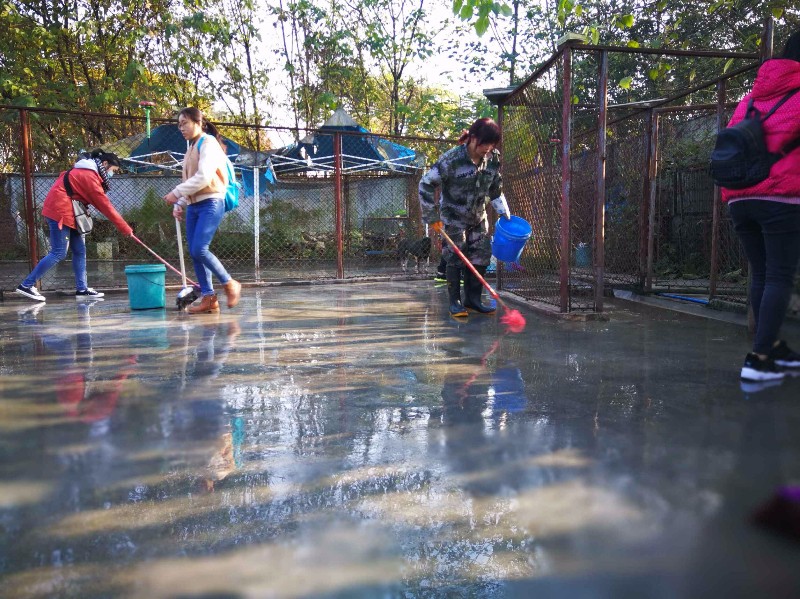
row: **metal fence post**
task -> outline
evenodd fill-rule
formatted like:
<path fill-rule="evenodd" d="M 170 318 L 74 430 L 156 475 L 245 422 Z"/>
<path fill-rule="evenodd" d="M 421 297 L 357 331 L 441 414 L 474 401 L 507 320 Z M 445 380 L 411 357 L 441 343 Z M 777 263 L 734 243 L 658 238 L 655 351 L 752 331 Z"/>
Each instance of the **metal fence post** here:
<path fill-rule="evenodd" d="M 598 99 L 599 103 L 598 126 L 598 143 L 596 183 L 595 242 L 594 268 L 595 280 L 595 311 L 603 312 L 605 255 L 605 207 L 606 185 L 606 153 L 607 131 L 608 52 L 604 49 L 600 54 Z"/>
<path fill-rule="evenodd" d="M 260 190 L 259 171 L 258 166 L 254 164 L 253 169 L 253 217 L 254 247 L 254 277 L 256 282 L 260 281 Z"/>
<path fill-rule="evenodd" d="M 644 171 L 639 219 L 639 264 L 638 281 L 640 289 L 645 289 L 647 268 L 649 216 L 650 172 L 651 165 L 650 165 L 652 146 L 652 122 L 654 118 L 654 114 L 652 109 L 647 111 L 646 128 L 644 134 L 645 142 L 644 149 L 645 153 L 644 164 Z"/>
<path fill-rule="evenodd" d="M 495 272 L 496 280 L 496 287 L 499 291 L 503 289 L 503 273 L 504 269 L 502 260 L 496 260 Z M 501 132 L 501 139 L 497 148 L 501 153 L 502 158 L 502 136 L 504 124 L 504 106 L 501 101 L 498 105 L 498 117 L 497 122 Z M 504 174 L 503 161 L 501 161 L 500 170 L 501 177 Z M 493 230 L 491 234 L 495 234 Z"/>
<path fill-rule="evenodd" d="M 20 109 L 20 142 L 24 180 L 25 206 L 25 217 L 28 239 L 29 265 L 31 270 L 38 264 L 38 247 L 35 220 L 35 208 L 33 194 L 31 149 L 30 124 L 27 110 Z"/>
<path fill-rule="evenodd" d="M 571 118 L 572 96 L 571 75 L 572 47 L 568 45 L 564 48 L 562 82 L 563 86 L 562 107 L 562 188 L 560 240 L 560 312 L 569 312 L 569 289 L 571 233 L 570 228 L 571 157 Z"/>
<path fill-rule="evenodd" d="M 719 265 L 720 221 L 720 209 L 721 195 L 720 188 L 715 185 L 712 196 L 712 226 L 710 278 L 709 281 L 709 298 L 713 298 L 716 294 Z M 726 97 L 726 83 L 724 80 L 717 83 L 717 102 L 716 125 L 718 133 L 725 127 L 724 116 Z"/>
<path fill-rule="evenodd" d="M 772 15 L 767 15 L 762 33 L 761 56 L 761 63 L 772 58 L 774 53 L 774 20 Z"/>
<path fill-rule="evenodd" d="M 334 174 L 335 184 L 334 188 L 335 202 L 335 226 L 336 240 L 337 262 L 337 279 L 344 279 L 343 242 L 342 186 L 342 134 L 337 131 L 334 135 Z"/>
<path fill-rule="evenodd" d="M 651 119 L 649 161 L 648 168 L 649 187 L 648 206 L 647 257 L 647 265 L 645 277 L 645 291 L 652 292 L 655 237 L 656 205 L 658 166 L 658 136 L 659 114 L 653 109 Z"/>

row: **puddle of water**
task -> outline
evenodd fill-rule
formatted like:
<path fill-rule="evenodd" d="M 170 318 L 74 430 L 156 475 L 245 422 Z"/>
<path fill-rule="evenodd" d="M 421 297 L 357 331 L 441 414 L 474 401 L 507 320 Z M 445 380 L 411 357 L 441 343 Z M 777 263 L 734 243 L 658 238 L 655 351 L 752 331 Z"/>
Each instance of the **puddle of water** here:
<path fill-rule="evenodd" d="M 735 379 L 744 338 L 738 327 L 681 316 L 648 319 L 628 309 L 606 323 L 556 323 L 527 314 L 528 328 L 520 335 L 507 335 L 496 318 L 473 318 L 462 324 L 447 318 L 442 291 L 422 283 L 249 290 L 237 310 L 193 318 L 170 310 L 131 314 L 123 297 L 84 307 L 57 301 L 34 310 L 18 304 L 0 306 L 0 573 L 7 596 L 126 597 L 229 596 L 233 597 L 512 596 L 580 596 L 582 581 L 604 596 L 646 596 L 716 578 L 702 565 L 734 563 L 721 547 L 738 546 L 762 565 L 735 572 L 740 589 L 753 588 L 765 569 L 782 573 L 781 582 L 800 582 L 788 549 L 746 526 L 746 511 L 800 463 L 800 445 L 795 434 L 800 417 L 794 380 L 759 397 L 743 394 Z"/>

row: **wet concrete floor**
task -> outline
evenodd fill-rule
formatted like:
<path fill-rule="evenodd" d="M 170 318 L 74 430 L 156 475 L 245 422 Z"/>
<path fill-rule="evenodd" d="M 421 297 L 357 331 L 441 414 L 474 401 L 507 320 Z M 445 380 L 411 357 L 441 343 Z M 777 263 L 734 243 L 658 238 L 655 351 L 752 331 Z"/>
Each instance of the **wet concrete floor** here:
<path fill-rule="evenodd" d="M 169 310 L 131 313 L 124 294 L 88 306 L 62 299 L 38 308 L 15 298 L 0 304 L 0 597 L 143 597 L 147 598 L 500 597 L 614 598 L 627 597 L 791 597 L 800 589 L 800 543 L 752 526 L 748 515 L 781 485 L 800 481 L 800 377 L 766 389 L 741 388 L 737 375 L 749 342 L 742 326 L 620 302 L 608 322 L 564 323 L 526 313 L 528 326 L 522 334 L 506 334 L 496 317 L 472 317 L 462 325 L 446 316 L 445 291 L 426 281 L 248 289 L 237 310 L 191 317 Z"/>

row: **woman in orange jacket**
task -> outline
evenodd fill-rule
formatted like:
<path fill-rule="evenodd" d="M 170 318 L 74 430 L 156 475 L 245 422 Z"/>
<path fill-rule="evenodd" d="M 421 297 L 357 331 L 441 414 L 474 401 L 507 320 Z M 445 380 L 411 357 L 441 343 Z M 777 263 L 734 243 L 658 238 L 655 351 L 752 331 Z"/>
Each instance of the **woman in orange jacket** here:
<path fill-rule="evenodd" d="M 105 295 L 87 286 L 86 249 L 83 235 L 76 228 L 72 199 L 78 200 L 85 205 L 91 205 L 108 218 L 124 236 L 133 235 L 133 230 L 112 205 L 106 193 L 110 187 L 109 180 L 120 165 L 119 159 L 114 153 L 95 151 L 89 157 L 80 159 L 69 171 L 62 172 L 48 193 L 41 212 L 49 226 L 50 251 L 16 289 L 15 292 L 35 301 L 43 302 L 47 300 L 33 285 L 67 256 L 67 250 L 72 249 L 72 262 L 76 285 L 76 300 L 101 298 Z M 71 198 L 64 183 L 67 176 L 72 192 Z"/>

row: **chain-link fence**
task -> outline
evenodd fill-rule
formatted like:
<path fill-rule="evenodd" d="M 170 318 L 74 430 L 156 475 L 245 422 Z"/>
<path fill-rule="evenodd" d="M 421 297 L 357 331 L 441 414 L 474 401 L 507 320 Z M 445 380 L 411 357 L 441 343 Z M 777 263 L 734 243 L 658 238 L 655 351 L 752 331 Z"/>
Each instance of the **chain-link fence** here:
<path fill-rule="evenodd" d="M 524 83 L 500 100 L 504 185 L 512 212 L 531 222 L 534 231 L 518 262 L 498 267 L 498 287 L 565 312 L 602 310 L 605 295 L 619 287 L 745 301 L 747 265 L 706 167 L 716 131 L 727 123 L 733 103 L 750 88 L 760 58 L 752 54 L 631 49 L 566 43 Z M 227 215 L 211 247 L 234 277 L 246 281 L 306 280 L 374 276 L 417 276 L 417 268 L 431 273 L 440 253 L 440 244 L 416 244 L 426 233 L 420 220 L 417 185 L 426 168 L 454 143 L 450 141 L 373 135 L 344 118 L 339 126 L 305 130 L 225 124 L 218 127 L 242 188 L 239 207 Z M 156 121 L 152 132 L 141 117 L 0 107 L 0 291 L 13 289 L 48 248 L 48 230 L 41 216 L 42 203 L 59 172 L 71 166 L 81 150 L 102 147 L 124 157 L 125 171 L 113 179 L 109 198 L 144 243 L 172 264 L 178 263 L 177 231 L 169 209 L 161 198 L 180 182 L 180 166 L 187 145 L 173 121 Z M 155 260 L 143 246 L 118 235 L 110 222 L 95 212 L 96 227 L 87 240 L 89 284 L 103 288 L 126 286 L 124 265 Z M 71 265 L 65 260 L 40 283 L 44 290 L 72 287 Z M 270 144 L 271 133 L 291 134 L 294 143 L 275 149 Z M 630 74 L 647 74 L 631 84 Z"/>
<path fill-rule="evenodd" d="M 525 298 L 556 306 L 561 312 L 602 310 L 604 296 L 619 287 L 658 292 L 679 292 L 740 299 L 746 297 L 746 265 L 708 171 L 708 160 L 717 131 L 729 121 L 731 105 L 725 99 L 738 100 L 751 85 L 760 57 L 745 53 L 643 50 L 567 43 L 524 83 L 499 101 L 503 128 L 504 180 L 512 212 L 532 222 L 533 234 L 518 263 L 501 267 L 500 286 Z M 641 74 L 635 96 L 631 99 L 633 74 Z"/>
<path fill-rule="evenodd" d="M 441 252 L 438 244 L 415 243 L 427 234 L 420 219 L 417 187 L 422 173 L 452 142 L 418 138 L 389 138 L 373 135 L 356 126 L 304 131 L 225 124 L 218 125 L 225 149 L 234 164 L 240 188 L 240 205 L 225 216 L 211 248 L 235 278 L 245 281 L 274 281 L 379 276 L 398 277 L 430 274 Z M 49 251 L 48 228 L 41 214 L 42 205 L 59 172 L 72 166 L 81 150 L 99 148 L 117 153 L 123 160 L 123 171 L 112 179 L 108 198 L 143 243 L 170 263 L 178 267 L 178 234 L 170 209 L 161 199 L 181 181 L 181 164 L 187 145 L 174 122 L 157 121 L 151 131 L 142 118 L 0 107 L 0 149 L 2 159 L 0 185 L 0 290 L 13 290 L 33 265 Z M 87 267 L 90 285 L 101 288 L 125 287 L 125 265 L 152 262 L 156 259 L 133 239 L 122 237 L 104 216 L 92 209 L 96 227 L 87 238 Z M 48 273 L 40 283 L 42 290 L 69 289 L 73 284 L 72 266 L 67 259 Z M 268 133 L 290 133 L 297 142 L 272 150 Z"/>
<path fill-rule="evenodd" d="M 559 305 L 562 289 L 559 275 L 562 256 L 562 220 L 561 216 L 562 196 L 562 125 L 563 65 L 556 57 L 542 67 L 536 77 L 536 84 L 520 88 L 502 107 L 501 114 L 503 133 L 502 147 L 504 187 L 512 212 L 532 223 L 533 233 L 518 263 L 506 266 L 501 272 L 501 287 L 523 297 L 549 304 Z"/>

